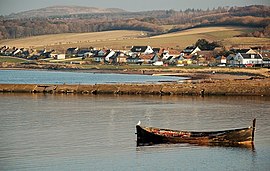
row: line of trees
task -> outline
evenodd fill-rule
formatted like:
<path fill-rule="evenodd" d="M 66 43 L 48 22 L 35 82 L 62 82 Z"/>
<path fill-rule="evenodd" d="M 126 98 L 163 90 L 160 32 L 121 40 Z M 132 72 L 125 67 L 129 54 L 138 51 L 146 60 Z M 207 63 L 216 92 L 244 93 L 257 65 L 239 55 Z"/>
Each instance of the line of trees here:
<path fill-rule="evenodd" d="M 124 30 L 136 30 L 147 31 L 153 33 L 159 33 L 163 32 L 163 28 L 157 25 L 151 23 L 143 22 L 139 20 L 134 19 L 114 21 L 112 22 L 93 22 L 81 20 L 69 22 L 54 22 L 48 19 L 24 19 L 22 20 L 14 20 L 0 21 L 0 39 L 26 37 L 40 35 L 48 34 L 67 33 L 77 33 L 90 32 L 94 32 L 123 29 Z"/>

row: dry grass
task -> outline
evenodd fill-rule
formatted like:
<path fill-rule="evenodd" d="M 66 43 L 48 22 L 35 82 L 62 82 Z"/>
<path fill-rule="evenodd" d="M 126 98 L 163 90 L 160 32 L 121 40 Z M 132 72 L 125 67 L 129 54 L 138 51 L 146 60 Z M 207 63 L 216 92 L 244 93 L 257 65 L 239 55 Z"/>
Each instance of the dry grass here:
<path fill-rule="evenodd" d="M 120 30 L 116 31 L 97 32 L 89 33 L 75 33 L 55 34 L 49 35 L 35 36 L 26 38 L 14 39 L 4 40 L 0 41 L 0 45 L 4 45 L 20 47 L 35 47 L 61 45 L 78 44 L 94 44 L 98 42 L 103 42 L 128 39 L 133 38 L 135 38 L 141 36 L 141 32 L 139 31 L 133 31 Z"/>
<path fill-rule="evenodd" d="M 233 37 L 253 30 L 255 30 L 251 28 L 239 27 L 206 27 L 204 28 L 196 28 L 174 33 L 166 34 L 157 36 L 149 37 L 142 37 L 142 32 L 138 31 L 128 31 L 124 30 L 112 31 L 89 33 L 73 33 L 65 34 L 47 35 L 18 39 L 4 40 L 0 41 L 0 45 L 4 45 L 20 47 L 27 47 L 55 49 L 62 51 L 70 47 L 88 47 L 92 46 L 98 48 L 126 49 L 129 49 L 129 46 L 138 45 L 149 45 L 153 47 L 169 48 L 178 49 L 182 49 L 189 45 L 194 44 L 197 40 L 202 38 L 206 39 L 210 41 L 219 41 L 223 43 L 226 47 L 235 46 L 246 47 L 250 46 L 263 45 L 270 45 L 270 38 L 261 38 Z"/>
<path fill-rule="evenodd" d="M 175 37 L 188 35 L 192 35 L 203 34 L 213 32 L 220 32 L 220 31 L 224 32 L 228 32 L 233 31 L 246 29 L 247 28 L 239 27 L 205 27 L 201 28 L 198 28 L 190 29 L 179 32 L 166 34 L 152 37 L 153 38 L 162 38 L 167 37 L 165 38 L 171 37 Z"/>
<path fill-rule="evenodd" d="M 270 38 L 264 38 L 248 37 L 231 37 L 233 38 L 228 38 L 224 40 L 224 44 L 226 45 L 241 46 L 239 47 L 243 46 L 244 47 L 257 45 L 266 46 L 270 46 Z"/>

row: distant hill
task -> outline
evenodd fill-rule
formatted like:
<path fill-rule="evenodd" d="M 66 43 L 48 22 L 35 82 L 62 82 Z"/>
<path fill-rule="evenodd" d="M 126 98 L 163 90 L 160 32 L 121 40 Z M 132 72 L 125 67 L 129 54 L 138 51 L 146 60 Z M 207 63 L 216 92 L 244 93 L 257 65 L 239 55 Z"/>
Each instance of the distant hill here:
<path fill-rule="evenodd" d="M 61 16 L 79 14 L 91 14 L 110 13 L 119 13 L 126 12 L 125 10 L 117 8 L 101 8 L 91 7 L 73 6 L 53 6 L 44 8 L 37 9 L 16 13 L 11 14 L 5 17 L 8 19 L 14 19 L 31 18 L 35 18 L 57 16 Z"/>
<path fill-rule="evenodd" d="M 80 33 L 97 32 L 115 30 L 128 30 L 145 31 L 150 36 L 176 32 L 182 31 L 187 29 L 214 26 L 240 26 L 257 28 L 261 29 L 255 34 L 247 34 L 250 35 L 259 35 L 256 37 L 269 37 L 268 30 L 270 30 L 265 27 L 270 28 L 270 6 L 256 5 L 250 5 L 252 6 L 238 7 L 221 7 L 209 10 L 193 9 L 187 9 L 183 11 L 167 10 L 144 11 L 138 12 L 128 12 L 121 9 L 113 8 L 105 9 L 90 7 L 68 6 L 58 6 L 50 7 L 18 13 L 3 17 L 0 16 L 0 40 L 5 39 L 27 37 L 49 34 L 72 33 Z"/>

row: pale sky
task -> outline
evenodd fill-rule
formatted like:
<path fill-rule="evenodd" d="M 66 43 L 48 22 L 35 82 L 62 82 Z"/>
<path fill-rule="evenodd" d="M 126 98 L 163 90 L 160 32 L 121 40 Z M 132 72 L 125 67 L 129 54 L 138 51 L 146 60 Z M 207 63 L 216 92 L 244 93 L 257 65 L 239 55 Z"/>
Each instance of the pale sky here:
<path fill-rule="evenodd" d="M 188 8 L 203 9 L 212 8 L 220 6 L 234 6 L 259 5 L 270 5 L 270 0 L 0 0 L 0 15 L 8 15 L 8 14 L 20 12 L 35 9 L 51 6 L 58 5 L 67 5 L 86 6 L 90 7 L 111 8 L 120 8 L 125 10 L 134 12 L 136 11 L 159 10 L 167 10 L 171 9 L 178 10 L 184 10 Z"/>

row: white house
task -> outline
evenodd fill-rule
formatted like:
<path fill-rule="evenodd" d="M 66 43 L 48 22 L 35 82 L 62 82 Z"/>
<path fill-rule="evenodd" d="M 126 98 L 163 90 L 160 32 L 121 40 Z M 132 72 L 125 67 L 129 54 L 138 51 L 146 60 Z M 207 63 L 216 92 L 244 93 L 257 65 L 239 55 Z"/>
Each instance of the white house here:
<path fill-rule="evenodd" d="M 164 60 L 168 59 L 171 55 L 170 55 L 168 50 L 164 50 L 161 55 L 161 58 Z"/>
<path fill-rule="evenodd" d="M 51 58 L 52 57 L 55 59 L 60 60 L 65 59 L 65 54 L 51 54 Z"/>
<path fill-rule="evenodd" d="M 262 64 L 263 62 L 262 56 L 259 54 L 251 54 L 241 53 L 237 53 L 231 60 L 231 64 L 234 65 L 242 64 L 245 65 L 250 64 L 254 65 L 258 64 Z"/>
<path fill-rule="evenodd" d="M 223 56 L 220 56 L 216 57 L 216 63 L 221 64 L 226 64 L 227 62 L 227 58 Z"/>
<path fill-rule="evenodd" d="M 111 57 L 115 55 L 115 51 L 111 50 L 110 50 L 108 54 L 106 55 L 105 60 L 108 62 Z"/>
<path fill-rule="evenodd" d="M 164 65 L 163 61 L 157 61 L 152 64 L 154 66 L 163 66 Z"/>
<path fill-rule="evenodd" d="M 189 46 L 185 48 L 181 53 L 181 55 L 187 57 L 185 56 L 190 56 L 197 55 L 197 51 L 198 52 L 202 50 L 198 47 L 193 46 Z"/>
<path fill-rule="evenodd" d="M 93 57 L 93 61 L 98 62 L 109 62 L 110 58 L 114 56 L 115 55 L 115 51 L 114 51 L 110 49 L 111 50 L 101 50 L 97 51 L 95 55 Z"/>
<path fill-rule="evenodd" d="M 16 49 L 13 53 L 13 55 L 17 55 L 15 54 L 22 52 L 21 49 Z"/>

